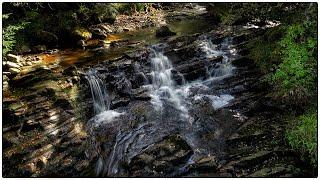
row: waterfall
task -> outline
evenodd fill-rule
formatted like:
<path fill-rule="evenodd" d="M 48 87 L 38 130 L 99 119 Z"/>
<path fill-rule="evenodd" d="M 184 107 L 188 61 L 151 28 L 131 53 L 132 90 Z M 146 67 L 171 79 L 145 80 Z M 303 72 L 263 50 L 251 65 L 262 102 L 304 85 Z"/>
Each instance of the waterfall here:
<path fill-rule="evenodd" d="M 156 45 L 151 47 L 151 52 L 149 56 L 151 67 L 150 74 L 147 74 L 151 80 L 150 84 L 143 73 L 143 69 L 136 62 L 134 65 L 134 71 L 143 87 L 148 88 L 150 94 L 152 106 L 155 110 L 161 112 L 150 122 L 146 122 L 133 129 L 119 130 L 115 139 L 109 142 L 114 143 L 105 154 L 101 154 L 100 146 L 95 146 L 99 156 L 96 166 L 96 173 L 111 176 L 121 174 L 122 162 L 126 162 L 130 163 L 131 159 L 143 151 L 148 146 L 162 139 L 168 133 L 174 131 L 187 131 L 191 134 L 188 138 L 188 142 L 193 142 L 192 147 L 200 147 L 202 142 L 198 142 L 195 135 L 197 131 L 189 132 L 189 129 L 197 127 L 197 123 L 189 113 L 189 109 L 193 104 L 201 101 L 205 98 L 207 101 L 211 101 L 212 107 L 216 110 L 226 106 L 235 98 L 229 94 L 218 94 L 210 89 L 211 85 L 207 86 L 206 81 L 200 80 L 186 83 L 183 75 L 178 72 L 173 72 L 174 68 L 170 60 L 163 52 L 163 45 Z M 117 120 L 127 119 L 127 117 L 123 118 L 116 118 L 124 114 L 109 109 L 109 102 L 106 89 L 96 72 L 91 70 L 87 73 L 86 77 L 89 82 L 90 86 L 96 114 L 89 122 L 94 126 L 103 123 L 107 127 L 109 122 Z M 214 67 L 207 69 L 211 71 L 209 80 L 217 77 L 232 74 L 233 67 L 231 63 L 235 50 L 231 49 L 231 39 L 227 39 L 220 45 L 214 45 L 208 40 L 204 40 L 202 45 L 205 57 L 209 58 L 221 56 L 223 60 Z M 178 85 L 173 78 L 176 75 L 180 76 L 182 83 Z M 119 77 L 124 76 L 122 79 L 126 80 L 125 73 L 118 71 Z M 179 170 L 183 171 L 188 166 L 187 165 Z M 133 112 L 127 109 L 129 116 Z M 196 153 L 200 154 L 205 150 L 200 150 Z M 193 164 L 192 159 L 186 164 Z M 106 128 L 102 130 L 109 130 Z"/>
<path fill-rule="evenodd" d="M 208 69 L 208 73 L 210 77 L 221 77 L 229 75 L 231 75 L 233 70 L 235 69 L 233 65 L 232 67 L 231 61 L 236 57 L 236 49 L 232 47 L 232 38 L 225 38 L 221 44 L 220 47 L 217 45 L 212 43 L 212 41 L 207 37 L 203 37 L 201 40 L 200 46 L 201 50 L 205 53 L 206 58 L 212 58 L 220 56 L 222 56 L 222 62 L 217 63 L 215 67 L 213 68 Z"/>
<path fill-rule="evenodd" d="M 109 105 L 110 103 L 108 99 L 108 95 L 107 94 L 105 85 L 102 82 L 97 75 L 97 71 L 95 70 L 89 70 L 86 75 L 85 77 L 88 81 L 90 86 L 93 102 L 93 105 L 95 114 L 99 114 L 109 109 Z"/>
<path fill-rule="evenodd" d="M 232 75 L 233 71 L 235 68 L 231 62 L 237 57 L 237 53 L 236 49 L 232 47 L 232 38 L 229 37 L 224 39 L 220 45 L 214 44 L 212 43 L 211 39 L 206 36 L 204 36 L 199 39 L 201 43 L 198 45 L 204 54 L 206 59 L 214 58 L 222 56 L 222 61 L 217 63 L 213 66 L 209 67 L 206 67 L 209 78 L 203 82 L 197 83 L 187 86 L 189 88 L 193 86 L 197 86 L 199 88 L 203 88 L 203 85 L 206 89 L 206 85 L 204 83 L 210 82 L 213 80 L 221 80 L 226 77 Z M 227 105 L 230 101 L 234 99 L 233 95 L 227 94 L 214 95 L 210 94 L 197 94 L 192 98 L 196 101 L 202 100 L 203 98 L 207 98 L 211 101 L 213 109 L 218 109 L 223 107 Z"/>
<path fill-rule="evenodd" d="M 177 88 L 175 83 L 172 77 L 172 71 L 173 67 L 168 57 L 163 54 L 163 47 L 160 45 L 151 47 L 151 54 L 150 56 L 151 66 L 152 88 L 150 96 L 152 97 L 151 103 L 155 106 L 156 109 L 161 110 L 163 109 L 163 102 L 167 102 L 181 112 L 180 115 L 184 118 L 189 118 L 188 114 L 188 110 L 183 103 L 183 95 L 180 94 L 181 91 Z"/>
<path fill-rule="evenodd" d="M 85 77 L 88 81 L 90 86 L 93 102 L 93 104 L 95 116 L 91 118 L 88 122 L 88 124 L 89 134 L 93 134 L 93 128 L 101 124 L 102 123 L 108 123 L 112 122 L 116 118 L 124 114 L 125 113 L 120 113 L 113 110 L 109 110 L 110 106 L 110 103 L 109 98 L 107 94 L 106 88 L 101 79 L 100 80 L 97 74 L 97 70 L 93 70 L 91 69 L 86 73 Z M 106 169 L 106 162 L 104 162 L 103 158 L 100 156 L 96 164 L 96 174 L 98 175 Z M 92 138 L 92 143 L 95 144 L 95 138 Z M 97 149 L 95 150 L 98 152 L 101 150 Z M 111 166 L 109 163 L 108 167 Z"/>

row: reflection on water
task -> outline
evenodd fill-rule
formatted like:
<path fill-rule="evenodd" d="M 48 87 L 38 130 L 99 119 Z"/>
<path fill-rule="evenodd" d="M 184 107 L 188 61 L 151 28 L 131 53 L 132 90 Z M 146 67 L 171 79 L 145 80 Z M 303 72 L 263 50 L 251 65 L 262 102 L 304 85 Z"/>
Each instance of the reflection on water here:
<path fill-rule="evenodd" d="M 113 34 L 109 35 L 107 39 L 103 42 L 110 45 L 113 42 L 120 42 L 127 41 L 126 45 L 118 47 L 104 47 L 93 49 L 87 50 L 79 49 L 75 49 L 62 51 L 58 53 L 50 55 L 41 55 L 42 59 L 45 64 L 56 63 L 58 62 L 61 66 L 66 67 L 73 65 L 81 66 L 86 65 L 95 64 L 99 62 L 118 57 L 125 52 L 147 45 L 155 44 L 160 42 L 162 38 L 157 38 L 155 35 L 157 27 L 149 27 L 151 28 L 146 28 L 135 31 L 125 32 L 117 34 Z M 212 26 L 206 21 L 202 19 L 185 19 L 185 20 L 173 22 L 169 23 L 168 25 L 171 30 L 177 33 L 176 37 L 177 36 L 182 36 L 197 33 L 208 31 Z M 91 40 L 86 43 L 92 44 L 98 44 L 98 40 Z"/>
<path fill-rule="evenodd" d="M 188 19 L 190 20 L 185 20 L 173 22 L 169 24 L 168 25 L 170 29 L 177 33 L 178 36 L 188 35 L 198 33 L 205 32 L 211 29 L 213 25 L 209 25 L 211 24 L 206 20 L 202 19 Z"/>

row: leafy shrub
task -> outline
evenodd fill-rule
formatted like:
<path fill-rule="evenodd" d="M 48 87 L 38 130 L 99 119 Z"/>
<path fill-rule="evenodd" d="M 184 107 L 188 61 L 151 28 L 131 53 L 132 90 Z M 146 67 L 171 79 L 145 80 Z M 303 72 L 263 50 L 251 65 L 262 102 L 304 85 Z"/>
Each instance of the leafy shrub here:
<path fill-rule="evenodd" d="M 111 3 L 99 3 L 95 5 L 92 14 L 97 18 L 100 23 L 103 22 L 109 22 L 113 23 L 115 19 L 118 12 L 114 5 Z"/>
<path fill-rule="evenodd" d="M 300 24 L 287 26 L 285 35 L 278 44 L 281 49 L 281 55 L 282 61 L 277 70 L 270 78 L 281 96 L 290 96 L 296 98 L 299 100 L 303 99 L 314 94 L 317 77 L 316 66 L 317 68 L 317 61 L 315 53 L 317 50 L 317 44 L 316 39 L 311 36 L 307 30 L 307 27 Z"/>
<path fill-rule="evenodd" d="M 115 7 L 120 14 L 124 14 L 131 15 L 134 13 L 139 12 L 145 10 L 148 5 L 148 3 L 113 3 Z"/>
<path fill-rule="evenodd" d="M 278 20 L 281 16 L 281 9 L 283 4 L 281 3 L 255 3 L 249 2 L 251 3 L 211 3 L 209 4 L 207 9 L 210 16 L 217 17 L 218 21 L 219 21 L 223 24 L 229 25 L 244 24 L 248 22 L 250 20 L 260 19 L 262 22 L 268 19 L 276 19 Z"/>
<path fill-rule="evenodd" d="M 3 35 L 3 40 L 2 44 L 3 50 L 3 57 L 6 58 L 6 55 L 13 50 L 14 46 L 16 45 L 17 41 L 16 35 L 18 31 L 24 29 L 27 24 L 26 22 L 20 22 L 22 23 L 15 24 L 11 24 L 4 27 L 2 31 Z M 6 14 L 2 15 L 3 20 L 5 20 L 9 18 L 10 14 Z"/>
<path fill-rule="evenodd" d="M 302 153 L 302 157 L 305 158 L 310 159 L 313 166 L 316 167 L 317 163 L 317 113 L 316 109 L 312 110 L 311 110 L 305 114 L 300 116 L 293 121 L 292 123 L 292 127 L 286 131 L 286 139 L 287 139 L 290 146 L 295 149 Z"/>
<path fill-rule="evenodd" d="M 282 25 L 270 29 L 262 36 L 257 38 L 246 45 L 251 50 L 249 55 L 267 76 L 267 80 L 274 89 L 273 96 L 289 104 L 298 105 L 308 105 L 310 97 L 314 95 L 316 91 L 317 69 L 317 43 L 316 39 L 317 35 L 316 30 L 315 23 L 306 20 L 304 24 Z"/>

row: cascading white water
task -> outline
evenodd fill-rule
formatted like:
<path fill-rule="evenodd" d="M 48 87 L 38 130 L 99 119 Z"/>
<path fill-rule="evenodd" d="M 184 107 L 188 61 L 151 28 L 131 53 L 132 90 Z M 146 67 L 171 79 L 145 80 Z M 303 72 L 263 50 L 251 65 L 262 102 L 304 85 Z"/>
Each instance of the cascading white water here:
<path fill-rule="evenodd" d="M 205 37 L 204 38 L 200 44 L 200 47 L 204 53 L 205 53 L 207 58 L 212 58 L 216 57 L 221 56 L 223 57 L 222 62 L 217 63 L 216 66 L 218 67 L 214 68 L 208 69 L 210 77 L 220 77 L 224 76 L 231 75 L 233 70 L 234 70 L 234 66 L 232 66 L 231 62 L 236 55 L 236 49 L 231 47 L 232 39 L 233 38 L 225 38 L 221 44 L 219 48 L 218 45 L 213 44 L 211 40 L 209 38 Z"/>
<path fill-rule="evenodd" d="M 228 75 L 231 75 L 234 68 L 234 67 L 231 63 L 231 62 L 236 55 L 236 49 L 231 47 L 232 40 L 231 38 L 227 38 L 221 43 L 220 52 L 222 52 L 222 56 L 223 58 L 221 63 L 218 63 L 218 68 L 214 70 L 214 76 L 216 77 Z"/>
<path fill-rule="evenodd" d="M 110 105 L 108 98 L 109 100 L 106 90 L 106 88 L 102 82 L 101 79 L 98 78 L 96 70 L 89 70 L 85 76 L 89 83 L 93 100 L 93 102 L 94 110 L 95 114 L 99 114 L 109 109 L 109 103 Z"/>
<path fill-rule="evenodd" d="M 183 103 L 183 96 L 178 92 L 181 92 L 177 88 L 173 79 L 172 78 L 172 71 L 173 67 L 168 57 L 164 55 L 162 51 L 162 47 L 158 46 L 154 46 L 151 50 L 152 53 L 150 58 L 151 62 L 152 70 L 151 74 L 152 80 L 152 88 L 150 96 L 152 97 L 151 103 L 154 105 L 157 110 L 162 110 L 163 106 L 163 101 L 166 101 L 170 103 L 177 109 L 181 112 L 181 116 L 184 118 L 189 118 L 188 114 L 188 110 Z"/>
<path fill-rule="evenodd" d="M 89 126 L 89 133 L 93 133 L 92 132 L 93 127 L 97 126 L 102 123 L 107 123 L 112 121 L 116 118 L 124 114 L 125 113 L 120 113 L 113 110 L 109 110 L 110 106 L 110 103 L 108 95 L 105 86 L 101 80 L 97 75 L 97 71 L 95 70 L 89 70 L 85 76 L 89 83 L 93 100 L 93 104 L 95 115 L 95 116 L 88 121 Z M 103 158 L 100 157 L 97 162 L 96 167 L 96 173 L 97 175 L 101 173 L 104 169 L 103 169 L 105 164 L 104 163 Z M 93 138 L 92 140 L 94 144 L 95 139 Z"/>
<path fill-rule="evenodd" d="M 232 38 L 225 38 L 220 45 L 213 44 L 211 40 L 207 37 L 203 37 L 200 39 L 201 43 L 199 45 L 205 56 L 208 59 L 217 57 L 222 56 L 222 61 L 217 63 L 214 67 L 210 68 L 207 67 L 207 74 L 209 75 L 209 79 L 205 81 L 201 82 L 196 82 L 188 84 L 184 87 L 184 91 L 188 92 L 190 88 L 196 88 L 205 90 L 209 88 L 204 83 L 210 81 L 215 80 L 220 80 L 228 76 L 232 75 L 232 73 L 235 68 L 231 63 L 235 58 L 237 56 L 236 52 L 237 52 L 235 48 L 232 48 Z M 218 109 L 223 107 L 227 105 L 230 101 L 234 99 L 233 95 L 227 94 L 216 95 L 208 94 L 197 94 L 192 98 L 196 101 L 200 100 L 204 98 L 208 98 L 211 102 L 214 109 Z"/>
<path fill-rule="evenodd" d="M 188 111 L 192 108 L 192 103 L 206 98 L 211 101 L 212 107 L 215 109 L 224 108 L 234 97 L 228 94 L 221 94 L 217 95 L 206 83 L 206 81 L 198 80 L 200 81 L 186 83 L 182 75 L 178 73 L 182 80 L 182 85 L 176 85 L 172 74 L 173 66 L 168 57 L 163 54 L 163 48 L 155 45 L 151 50 L 150 58 L 151 66 L 151 76 L 152 84 L 147 83 L 147 79 L 143 82 L 144 86 L 150 89 L 151 102 L 156 110 L 162 110 L 166 108 L 161 115 L 169 112 L 170 118 L 163 118 L 163 121 L 158 121 L 158 117 L 152 123 L 148 122 L 137 127 L 137 128 L 130 130 L 119 131 L 114 143 L 107 157 L 103 156 L 99 157 L 96 166 L 96 171 L 97 175 L 102 174 L 111 176 L 121 174 L 121 161 L 130 162 L 131 159 L 144 150 L 147 146 L 156 142 L 163 138 L 165 130 L 172 131 L 177 128 L 170 129 L 171 124 L 179 124 L 179 128 L 184 129 L 192 127 L 197 127 L 197 121 L 194 122 Z M 91 119 L 94 125 L 100 124 L 103 122 L 111 122 L 124 113 L 119 113 L 115 111 L 109 110 L 109 102 L 105 87 L 97 75 L 95 71 L 89 71 L 86 77 L 89 81 L 95 108 L 97 112 L 95 117 Z M 231 48 L 231 39 L 226 39 L 220 46 L 216 46 L 208 40 L 203 40 L 204 44 L 208 44 L 205 46 L 201 46 L 204 53 L 207 58 L 222 56 L 223 58 L 222 62 L 218 63 L 216 67 L 211 69 L 210 79 L 214 79 L 219 77 L 223 78 L 227 75 L 231 75 L 233 68 L 231 62 L 236 51 Z M 196 136 L 190 135 L 187 140 L 194 149 L 199 146 L 202 142 L 197 141 Z M 134 68 L 137 74 L 142 73 L 141 67 L 135 63 Z M 197 154 L 205 153 L 205 149 L 198 149 Z M 187 164 L 192 164 L 194 160 L 190 159 Z M 180 113 L 175 115 L 177 109 Z M 165 111 L 169 109 L 175 111 Z M 192 132 L 188 130 L 188 135 Z M 183 123 L 188 121 L 192 123 Z M 182 124 L 179 120 L 183 120 Z M 181 171 L 185 168 L 184 166 Z"/>

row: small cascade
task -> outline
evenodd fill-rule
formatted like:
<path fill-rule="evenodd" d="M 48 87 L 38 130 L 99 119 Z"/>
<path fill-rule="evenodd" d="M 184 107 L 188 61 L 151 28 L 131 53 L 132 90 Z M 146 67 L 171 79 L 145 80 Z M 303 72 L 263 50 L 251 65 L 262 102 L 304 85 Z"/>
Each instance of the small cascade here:
<path fill-rule="evenodd" d="M 207 154 L 215 153 L 207 148 L 204 141 L 198 139 L 199 132 L 203 130 L 199 120 L 194 117 L 193 104 L 196 103 L 198 107 L 202 102 L 209 103 L 215 110 L 226 107 L 234 98 L 231 94 L 217 93 L 212 87 L 216 84 L 207 81 L 219 81 L 232 74 L 234 68 L 231 63 L 236 55 L 236 50 L 231 47 L 232 39 L 227 37 L 221 44 L 215 45 L 208 39 L 202 40 L 201 47 L 206 59 L 222 56 L 222 61 L 213 65 L 215 66 L 208 65 L 208 70 L 209 74 L 208 79 L 204 80 L 200 79 L 193 82 L 186 82 L 182 74 L 175 70 L 170 60 L 163 52 L 163 45 L 156 45 L 151 47 L 151 52 L 149 56 L 151 67 L 150 74 L 147 74 L 151 81 L 149 82 L 138 63 L 133 64 L 135 76 L 139 85 L 149 90 L 151 100 L 151 104 L 144 105 L 148 111 L 154 113 L 150 116 L 142 116 L 148 118 L 146 122 L 142 121 L 132 128 L 121 128 L 128 126 L 124 119 L 132 119 L 134 114 L 134 108 L 125 109 L 126 114 L 117 112 L 109 109 L 109 103 L 107 94 L 104 86 L 102 82 L 98 77 L 95 71 L 89 71 L 86 77 L 89 82 L 95 107 L 97 114 L 90 120 L 93 127 L 103 123 L 107 127 L 113 128 L 117 134 L 108 146 L 107 154 L 99 154 L 105 151 L 97 150 L 99 157 L 96 166 L 96 171 L 97 175 L 116 176 L 126 173 L 125 166 L 129 165 L 132 159 L 140 154 L 153 144 L 160 141 L 167 135 L 174 133 L 179 133 L 194 151 L 194 153 L 184 166 L 179 167 L 177 171 L 172 173 L 182 174 L 187 171 L 194 163 L 196 158 Z M 131 94 L 127 90 L 131 89 L 131 84 L 120 69 L 117 72 L 118 83 L 115 89 L 124 93 Z M 131 107 L 139 107 L 141 102 L 136 102 Z M 181 83 L 174 80 L 175 75 L 181 80 Z M 141 121 L 138 117 L 135 121 Z M 122 123 L 115 122 L 111 122 L 117 120 Z M 116 126 L 107 126 L 116 124 Z"/>
<path fill-rule="evenodd" d="M 188 110 L 182 101 L 184 101 L 183 96 L 180 92 L 181 92 L 176 86 L 175 82 L 172 78 L 172 72 L 173 67 L 168 57 L 162 53 L 163 48 L 160 44 L 159 46 L 154 46 L 151 50 L 151 65 L 152 73 L 151 71 L 152 82 L 152 86 L 151 93 L 152 101 L 151 101 L 154 105 L 156 109 L 161 110 L 163 109 L 163 102 L 171 103 L 170 104 L 181 112 L 181 116 L 185 118 L 189 118 L 188 114 Z M 182 78 L 183 83 L 186 81 Z"/>
<path fill-rule="evenodd" d="M 200 46 L 201 50 L 205 53 L 206 58 L 212 58 L 221 56 L 223 57 L 222 62 L 217 63 L 214 67 L 210 68 L 208 68 L 208 73 L 210 77 L 220 77 L 224 76 L 231 75 L 233 70 L 235 69 L 233 65 L 231 64 L 232 60 L 236 57 L 236 52 L 237 52 L 235 48 L 232 48 L 232 38 L 225 38 L 221 44 L 219 45 L 213 44 L 211 40 L 209 38 L 205 37 L 201 40 Z"/>
<path fill-rule="evenodd" d="M 89 83 L 93 100 L 93 102 L 94 110 L 95 114 L 99 114 L 109 109 L 110 103 L 108 99 L 109 99 L 107 94 L 105 85 L 102 82 L 97 75 L 97 70 L 89 70 L 85 76 Z"/>
<path fill-rule="evenodd" d="M 219 67 L 215 69 L 214 72 L 213 76 L 216 77 L 224 76 L 227 75 L 231 75 L 234 68 L 235 68 L 231 63 L 232 61 L 235 57 L 237 52 L 235 48 L 232 48 L 232 38 L 227 38 L 221 43 L 220 52 L 222 51 L 222 58 L 223 56 L 222 62 L 217 64 L 218 66 Z"/>
<path fill-rule="evenodd" d="M 90 134 L 94 137 L 93 133 L 93 129 L 99 125 L 103 123 L 109 123 L 111 122 L 118 117 L 124 114 L 125 113 L 120 113 L 113 110 L 109 110 L 110 106 L 110 102 L 109 98 L 107 94 L 106 88 L 102 81 L 99 78 L 97 74 L 97 70 L 92 70 L 92 69 L 87 72 L 86 76 L 85 76 L 89 83 L 93 100 L 93 104 L 95 116 L 91 118 L 88 122 L 89 135 Z M 105 167 L 105 163 L 102 157 L 99 157 L 99 158 L 96 164 L 96 174 L 98 175 L 103 171 Z M 94 145 L 95 143 L 95 138 L 90 139 Z M 99 149 L 96 149 L 97 152 L 99 152 Z"/>
<path fill-rule="evenodd" d="M 201 43 L 199 45 L 204 54 L 206 59 L 214 58 L 222 56 L 222 61 L 217 63 L 213 66 L 206 66 L 207 71 L 208 79 L 202 82 L 192 83 L 186 86 L 186 90 L 190 89 L 191 87 L 199 89 L 209 89 L 205 84 L 214 80 L 222 80 L 226 77 L 232 75 L 233 71 L 235 68 L 231 63 L 237 56 L 237 52 L 235 48 L 232 47 L 232 38 L 225 38 L 220 45 L 213 44 L 211 40 L 206 36 L 204 36 L 199 39 Z M 225 107 L 230 101 L 234 99 L 233 95 L 227 94 L 213 95 L 210 93 L 201 93 L 192 97 L 196 101 L 203 100 L 201 99 L 206 98 L 210 100 L 214 109 L 219 109 Z"/>

